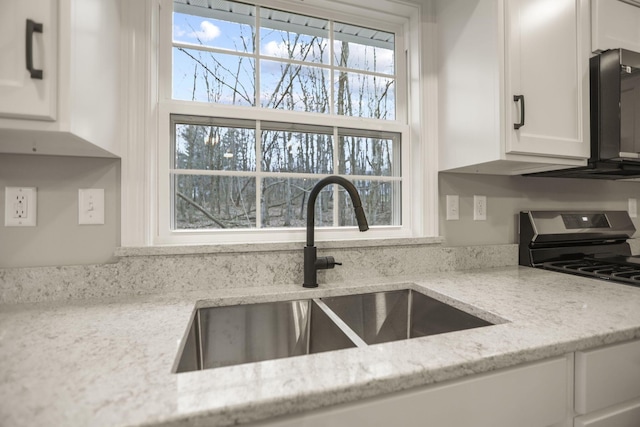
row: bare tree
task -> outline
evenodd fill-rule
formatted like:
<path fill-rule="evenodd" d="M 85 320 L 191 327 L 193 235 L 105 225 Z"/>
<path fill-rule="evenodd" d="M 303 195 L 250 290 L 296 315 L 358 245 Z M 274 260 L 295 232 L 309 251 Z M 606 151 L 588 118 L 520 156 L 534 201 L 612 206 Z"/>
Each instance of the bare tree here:
<path fill-rule="evenodd" d="M 303 226 L 306 196 L 315 182 L 288 178 L 271 178 L 258 182 L 253 178 L 214 175 L 210 176 L 186 174 L 176 178 L 176 213 L 181 227 L 245 227 L 255 225 L 256 213 L 255 199 L 256 185 L 261 185 L 260 207 L 263 226 Z M 261 169 L 268 172 L 347 173 L 347 167 L 351 174 L 378 176 L 389 174 L 392 161 L 392 146 L 387 140 L 368 140 L 359 136 L 342 136 L 341 149 L 335 154 L 332 136 L 327 134 L 268 130 L 258 136 L 262 154 Z M 269 95 L 261 95 L 260 107 L 322 113 L 330 113 L 331 105 L 328 71 L 312 64 L 325 55 L 328 49 L 327 39 L 293 32 L 280 31 L 280 43 L 286 49 Z M 236 128 L 185 124 L 175 133 L 181 147 L 176 154 L 177 168 L 186 170 L 247 171 L 256 169 L 255 145 L 256 137 Z M 178 51 L 188 57 L 193 66 L 192 100 L 239 105 L 256 105 L 256 63 L 239 54 L 234 62 L 225 60 L 230 56 L 178 47 Z M 340 41 L 340 55 L 335 59 L 338 67 L 335 113 L 339 115 L 387 118 L 394 104 L 389 98 L 395 81 L 346 70 L 352 60 L 350 42 Z M 391 199 L 385 186 L 369 180 L 360 184 L 364 204 L 373 223 L 377 223 L 378 215 L 390 218 Z M 332 223 L 331 212 L 338 200 L 333 200 L 333 192 L 327 191 L 320 195 L 317 220 Z M 256 33 L 253 27 L 249 33 L 240 33 L 238 51 L 252 52 Z M 350 218 L 350 210 L 345 197 L 340 197 L 340 218 Z M 334 155 L 339 155 L 340 171 L 332 171 Z M 364 65 L 375 71 L 377 58 L 374 51 L 373 64 Z M 244 79 L 247 73 L 253 73 L 254 78 Z"/>

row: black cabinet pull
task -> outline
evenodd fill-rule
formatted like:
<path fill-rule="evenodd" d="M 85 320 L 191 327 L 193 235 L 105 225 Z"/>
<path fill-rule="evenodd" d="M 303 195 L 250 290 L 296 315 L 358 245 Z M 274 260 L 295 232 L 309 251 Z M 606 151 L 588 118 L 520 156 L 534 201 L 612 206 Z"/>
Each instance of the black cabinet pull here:
<path fill-rule="evenodd" d="M 35 69 L 33 66 L 33 32 L 42 33 L 43 31 L 43 23 L 37 23 L 31 19 L 27 19 L 26 24 L 26 67 L 29 72 L 32 79 L 43 79 L 43 69 Z"/>
<path fill-rule="evenodd" d="M 514 129 L 518 129 L 525 125 L 525 102 L 524 95 L 514 95 L 513 98 L 514 102 L 516 102 L 520 101 L 520 111 L 521 113 L 520 118 L 520 122 L 514 124 Z"/>

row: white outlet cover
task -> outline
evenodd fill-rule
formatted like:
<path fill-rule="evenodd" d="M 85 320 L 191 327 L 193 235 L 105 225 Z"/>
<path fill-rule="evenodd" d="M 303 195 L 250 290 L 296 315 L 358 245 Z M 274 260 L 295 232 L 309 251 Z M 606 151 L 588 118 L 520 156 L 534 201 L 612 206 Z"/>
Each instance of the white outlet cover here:
<path fill-rule="evenodd" d="M 8 227 L 37 226 L 37 189 L 34 187 L 5 187 L 5 220 L 4 225 Z"/>
<path fill-rule="evenodd" d="M 628 201 L 628 212 L 631 218 L 637 218 L 638 214 L 637 207 L 637 199 L 633 198 L 629 198 Z"/>
<path fill-rule="evenodd" d="M 105 214 L 104 189 L 79 189 L 78 194 L 78 204 L 79 208 L 78 213 L 78 221 L 79 225 L 101 225 L 105 223 Z"/>
<path fill-rule="evenodd" d="M 474 195 L 474 204 L 473 219 L 477 221 L 483 221 L 487 219 L 487 197 L 479 195 Z"/>

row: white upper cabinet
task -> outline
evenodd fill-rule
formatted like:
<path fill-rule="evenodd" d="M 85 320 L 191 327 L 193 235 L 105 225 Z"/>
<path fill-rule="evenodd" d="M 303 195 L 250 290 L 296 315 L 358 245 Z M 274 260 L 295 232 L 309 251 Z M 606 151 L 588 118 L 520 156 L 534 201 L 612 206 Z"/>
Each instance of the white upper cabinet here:
<path fill-rule="evenodd" d="M 589 154 L 589 10 L 587 0 L 439 0 L 436 6 L 436 16 L 439 33 L 438 48 L 440 170 L 502 174 L 520 174 L 586 165 Z"/>
<path fill-rule="evenodd" d="M 57 59 L 56 52 L 57 40 L 57 5 L 49 0 L 18 1 L 12 0 L 0 0 L 0 116 L 52 120 L 56 119 Z"/>
<path fill-rule="evenodd" d="M 595 0 L 591 2 L 592 34 L 592 48 L 593 52 L 599 52 L 607 50 L 620 48 L 640 52 L 640 0 Z"/>
<path fill-rule="evenodd" d="M 83 156 L 114 157 L 119 156 L 120 40 L 120 0 L 0 0 L 0 153 L 26 153 Z"/>

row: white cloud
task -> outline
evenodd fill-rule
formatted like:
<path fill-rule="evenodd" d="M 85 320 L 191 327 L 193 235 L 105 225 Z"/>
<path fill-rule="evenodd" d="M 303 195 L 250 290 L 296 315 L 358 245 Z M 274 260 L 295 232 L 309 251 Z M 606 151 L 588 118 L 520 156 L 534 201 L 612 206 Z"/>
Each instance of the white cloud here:
<path fill-rule="evenodd" d="M 289 51 L 292 47 L 287 42 L 283 42 L 270 41 L 263 46 L 263 52 L 265 55 L 282 58 L 288 58 L 291 56 L 297 59 L 301 59 L 303 54 L 301 45 L 293 45 L 293 51 L 290 55 Z"/>
<path fill-rule="evenodd" d="M 200 31 L 195 31 L 189 34 L 190 37 L 198 39 L 202 41 L 210 41 L 220 36 L 221 33 L 220 28 L 208 21 L 202 21 L 200 24 Z"/>
<path fill-rule="evenodd" d="M 357 69 L 372 71 L 376 71 L 388 73 L 394 68 L 394 55 L 392 50 L 373 47 L 355 43 L 349 43 L 349 65 Z M 337 54 L 339 55 L 341 47 L 341 43 L 337 41 L 334 44 L 334 48 Z M 373 68 L 374 60 L 376 65 L 375 70 Z"/>
<path fill-rule="evenodd" d="M 350 43 L 349 48 L 349 66 L 357 70 L 376 71 L 386 73 L 391 73 L 394 67 L 394 54 L 392 50 L 379 48 L 355 43 Z M 324 55 L 323 62 L 327 65 L 329 49 L 326 47 L 322 53 L 316 44 L 311 47 L 311 51 L 302 51 L 302 45 L 298 45 L 292 46 L 285 42 L 270 41 L 262 45 L 262 53 L 266 55 L 281 58 L 293 58 L 299 60 L 305 55 L 308 61 L 319 58 Z M 334 48 L 338 56 L 341 48 L 341 42 L 335 41 Z M 305 50 L 309 47 L 305 45 Z M 292 49 L 292 54 L 288 51 Z"/>
<path fill-rule="evenodd" d="M 289 57 L 288 49 L 288 45 L 284 42 L 279 43 L 275 41 L 270 41 L 264 45 L 263 49 L 263 53 L 267 55 L 276 57 L 285 58 Z M 300 46 L 295 46 L 294 49 L 297 55 L 300 51 Z"/>
<path fill-rule="evenodd" d="M 181 37 L 185 35 L 187 33 L 178 25 L 174 25 L 174 29 L 173 31 L 174 37 Z"/>
<path fill-rule="evenodd" d="M 290 59 L 303 60 L 304 57 L 306 61 L 315 62 L 320 62 L 320 58 L 322 57 L 322 62 L 327 63 L 328 61 L 328 48 L 324 48 L 324 53 L 317 44 L 313 43 L 310 49 L 308 45 L 299 44 L 295 45 L 292 45 L 284 41 L 275 41 L 271 40 L 263 44 L 261 50 L 263 54 L 274 57 Z"/>

